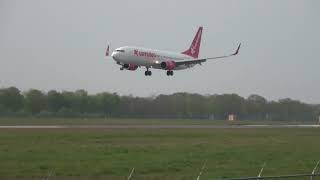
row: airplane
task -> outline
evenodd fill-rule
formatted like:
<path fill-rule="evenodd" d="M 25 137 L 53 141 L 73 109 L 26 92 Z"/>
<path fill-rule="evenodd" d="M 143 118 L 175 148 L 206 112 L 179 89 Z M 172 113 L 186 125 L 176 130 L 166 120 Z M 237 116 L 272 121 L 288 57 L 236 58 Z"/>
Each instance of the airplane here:
<path fill-rule="evenodd" d="M 166 70 L 167 76 L 173 76 L 173 70 L 182 70 L 187 69 L 193 67 L 197 64 L 201 64 L 200 65 L 208 60 L 216 59 L 225 58 L 237 55 L 240 49 L 241 43 L 238 46 L 235 52 L 231 54 L 222 56 L 202 58 L 198 58 L 200 49 L 201 39 L 203 27 L 199 27 L 190 47 L 186 50 L 180 53 L 160 50 L 156 50 L 147 48 L 128 46 L 119 47 L 112 52 L 111 57 L 115 60 L 117 64 L 121 66 L 120 69 L 121 70 L 127 69 L 125 70 L 135 71 L 139 67 L 146 67 L 145 76 L 151 76 L 152 72 L 149 70 L 150 68 Z M 109 56 L 109 44 L 106 51 L 106 56 Z"/>

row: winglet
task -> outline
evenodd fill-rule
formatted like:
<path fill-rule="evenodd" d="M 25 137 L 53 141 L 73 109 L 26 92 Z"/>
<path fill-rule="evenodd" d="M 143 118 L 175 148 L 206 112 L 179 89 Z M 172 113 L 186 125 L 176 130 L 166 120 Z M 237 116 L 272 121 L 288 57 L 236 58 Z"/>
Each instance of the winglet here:
<path fill-rule="evenodd" d="M 241 42 L 238 46 L 238 47 L 235 53 L 231 55 L 237 55 L 239 52 L 241 46 Z"/>
<path fill-rule="evenodd" d="M 109 56 L 109 44 L 106 50 L 106 56 Z"/>

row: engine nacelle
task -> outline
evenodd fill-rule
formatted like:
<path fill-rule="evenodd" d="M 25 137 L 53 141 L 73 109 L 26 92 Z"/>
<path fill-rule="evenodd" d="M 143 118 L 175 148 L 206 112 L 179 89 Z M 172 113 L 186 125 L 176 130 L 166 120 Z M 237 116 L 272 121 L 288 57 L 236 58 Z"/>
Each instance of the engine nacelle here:
<path fill-rule="evenodd" d="M 160 65 L 162 69 L 169 70 L 171 71 L 172 70 L 176 67 L 176 65 L 174 61 L 164 61 L 166 62 L 162 62 Z"/>
<path fill-rule="evenodd" d="M 124 64 L 123 67 L 124 68 L 131 71 L 135 71 L 138 67 L 137 65 L 131 64 Z"/>

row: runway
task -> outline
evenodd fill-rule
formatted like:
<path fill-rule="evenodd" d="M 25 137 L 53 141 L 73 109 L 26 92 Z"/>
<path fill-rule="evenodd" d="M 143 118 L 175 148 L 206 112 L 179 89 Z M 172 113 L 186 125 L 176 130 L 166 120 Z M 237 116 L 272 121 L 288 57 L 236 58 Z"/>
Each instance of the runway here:
<path fill-rule="evenodd" d="M 232 129 L 232 128 L 236 129 L 257 128 L 320 128 L 320 125 L 9 125 L 7 126 L 0 126 L 0 129 Z"/>

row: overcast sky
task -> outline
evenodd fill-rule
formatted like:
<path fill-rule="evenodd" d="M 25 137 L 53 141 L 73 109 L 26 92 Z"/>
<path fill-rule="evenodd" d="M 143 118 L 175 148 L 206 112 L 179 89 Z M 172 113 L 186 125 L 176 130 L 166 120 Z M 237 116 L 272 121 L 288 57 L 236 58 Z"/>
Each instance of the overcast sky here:
<path fill-rule="evenodd" d="M 106 91 L 118 93 L 122 95 L 148 96 L 178 92 L 185 92 L 209 94 L 236 93 L 245 97 L 251 94 L 259 94 L 270 100 L 276 100 L 287 97 L 311 103 L 320 103 L 320 0 L 314 0 L 205 0 L 180 1 L 168 0 L 117 0 L 113 1 L 47 0 L 0 0 L 0 87 L 15 86 L 22 90 L 36 88 L 45 91 L 55 89 L 60 91 L 67 90 L 85 89 L 90 93 Z M 141 68 L 136 71 L 120 71 L 118 65 L 112 60 L 104 57 L 106 45 L 110 44 L 111 50 L 121 46 L 132 45 L 180 52 L 188 48 L 199 26 L 204 26 L 200 55 L 202 57 L 228 54 L 234 51 L 240 41 L 243 45 L 238 56 L 220 61 L 209 61 L 200 66 L 182 71 L 176 71 L 174 76 L 167 77 L 166 72 L 162 70 L 153 70 L 152 77 L 144 77 L 145 68 Z"/>

